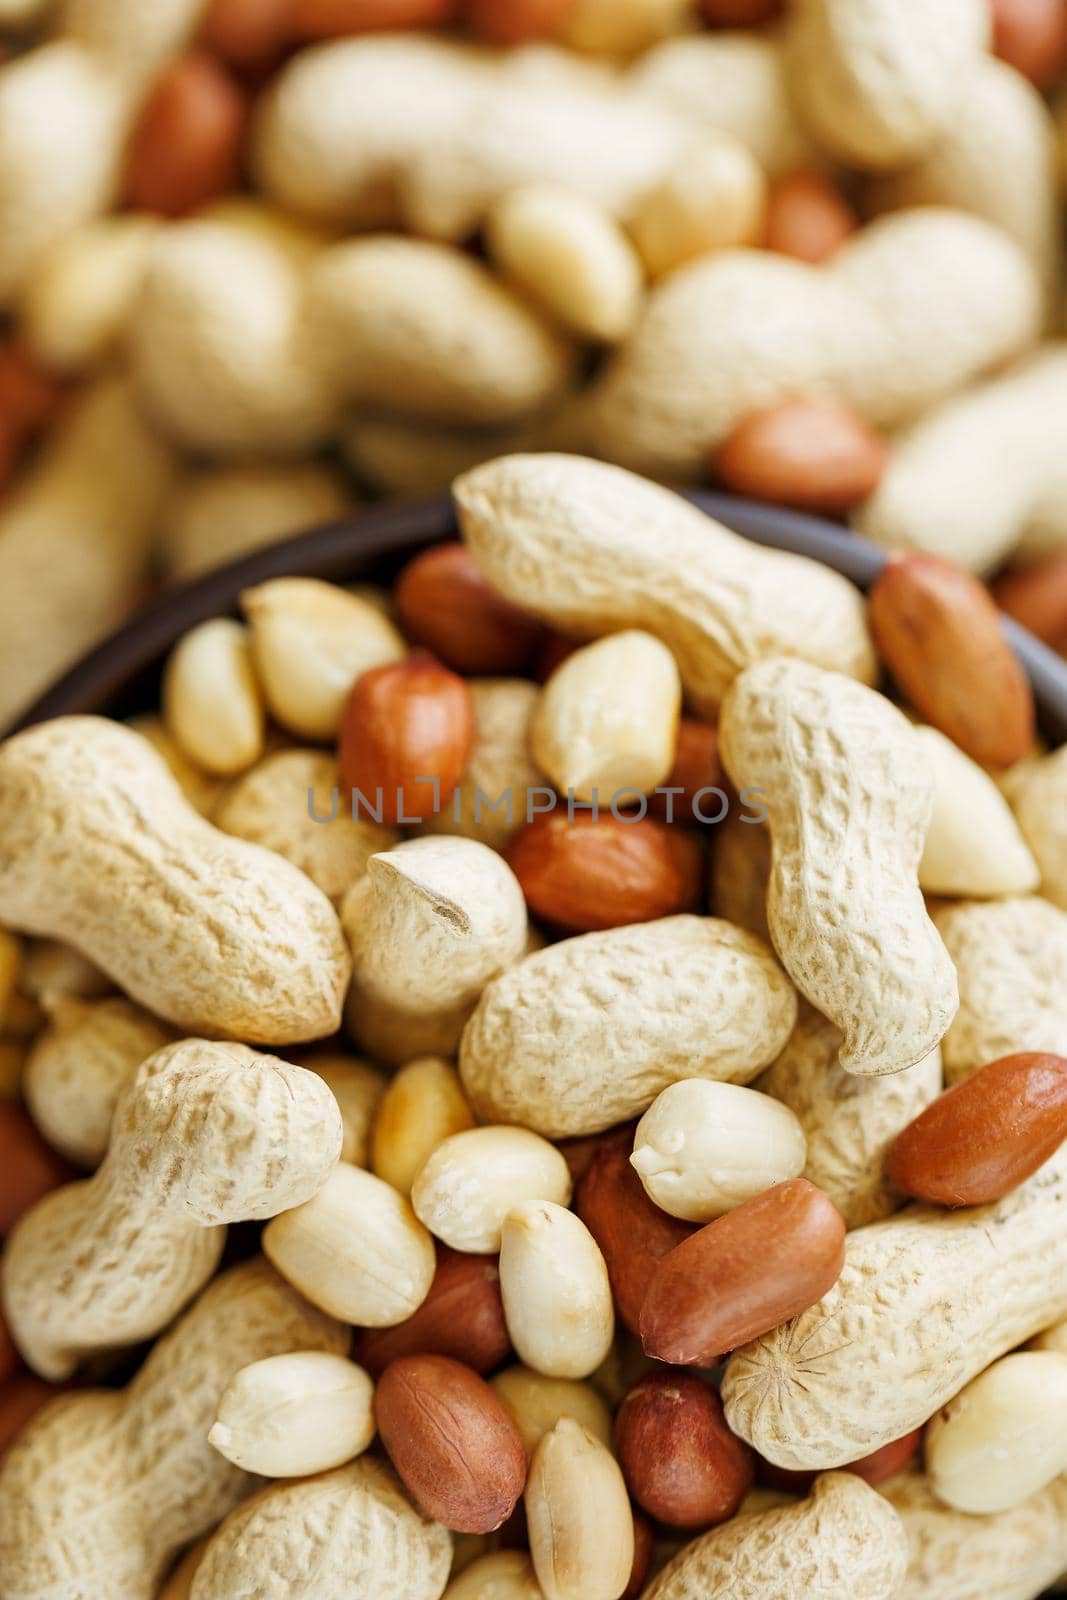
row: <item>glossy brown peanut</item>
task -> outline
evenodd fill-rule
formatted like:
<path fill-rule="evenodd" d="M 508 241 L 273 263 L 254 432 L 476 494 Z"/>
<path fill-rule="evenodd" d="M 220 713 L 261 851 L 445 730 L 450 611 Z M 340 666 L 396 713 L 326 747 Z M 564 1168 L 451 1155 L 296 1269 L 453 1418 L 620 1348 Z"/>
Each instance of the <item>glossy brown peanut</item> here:
<path fill-rule="evenodd" d="M 652 1524 L 646 1516 L 635 1508 L 633 1513 L 634 1531 L 634 1559 L 629 1582 L 619 1600 L 639 1600 L 648 1581 L 654 1555 L 655 1533 Z"/>
<path fill-rule="evenodd" d="M 1035 736 L 1033 694 L 1022 668 L 1003 635 L 997 610 L 983 583 L 946 559 L 920 551 L 892 555 L 870 591 L 868 613 L 876 647 L 894 679 L 913 706 L 979 764 L 999 769 L 1010 765 L 1028 752 Z"/>
<path fill-rule="evenodd" d="M 636 1334 L 644 1298 L 660 1259 L 695 1232 L 692 1225 L 663 1212 L 648 1197 L 629 1159 L 633 1142 L 633 1127 L 627 1127 L 604 1142 L 588 1167 L 577 1191 L 576 1209 L 605 1258 L 616 1308 L 624 1323 Z"/>
<path fill-rule="evenodd" d="M 451 21 L 455 13 L 457 0 L 294 0 L 292 21 L 294 34 L 306 38 L 317 37 L 326 38 L 375 31 L 433 26 Z"/>
<path fill-rule="evenodd" d="M 384 665 L 359 676 L 349 696 L 343 718 L 339 750 L 342 776 L 347 789 L 359 791 L 372 809 L 377 805 L 376 791 L 381 790 L 382 821 L 394 825 L 430 816 L 444 809 L 461 778 L 470 756 L 474 734 L 473 701 L 466 681 L 420 650 L 401 662 Z"/>
<path fill-rule="evenodd" d="M 734 1514 L 754 1480 L 754 1462 L 751 1450 L 728 1430 L 719 1394 L 703 1381 L 687 1373 L 654 1373 L 643 1380 L 625 1397 L 616 1416 L 614 1435 L 616 1452 L 632 1497 L 651 1517 L 672 1528 L 700 1529 L 726 1520 Z"/>
<path fill-rule="evenodd" d="M 942 1094 L 898 1135 L 887 1153 L 886 1172 L 892 1183 L 905 1193 L 931 1203 L 952 1206 L 986 1204 L 1001 1198 L 1039 1168 L 1067 1137 L 1067 1059 L 1048 1054 L 1023 1053 L 996 1060 Z"/>
<path fill-rule="evenodd" d="M 727 1352 L 775 1328 L 815 1304 L 836 1282 L 844 1266 L 845 1225 L 841 1215 L 820 1189 L 801 1177 L 771 1188 L 705 1226 L 665 1256 L 655 1269 L 641 1310 L 640 1331 L 646 1354 L 677 1365 L 713 1365 Z"/>
<path fill-rule="evenodd" d="M 364 1330 L 356 1339 L 355 1360 L 376 1378 L 397 1358 L 414 1355 L 435 1354 L 458 1359 L 481 1375 L 490 1373 L 507 1359 L 512 1350 L 504 1316 L 496 1256 L 464 1254 L 438 1243 L 436 1272 L 427 1298 L 411 1317 L 391 1327 Z"/>
<path fill-rule="evenodd" d="M 802 169 L 785 175 L 770 186 L 765 214 L 763 243 L 765 248 L 814 264 L 820 264 L 830 258 L 858 229 L 858 219 L 835 185 L 818 171 Z"/>
<path fill-rule="evenodd" d="M 525 1486 L 527 1466 L 521 1435 L 510 1414 L 489 1385 L 469 1367 L 441 1355 L 402 1357 L 384 1371 L 375 1390 L 375 1413 L 379 1432 L 395 1469 L 422 1511 L 455 1532 L 479 1534 L 497 1530 L 513 1512 Z"/>
<path fill-rule="evenodd" d="M 573 4 L 573 0 L 467 0 L 466 12 L 471 25 L 481 37 L 496 45 L 513 46 L 553 36 Z"/>
<path fill-rule="evenodd" d="M 584 933 L 657 919 L 694 908 L 701 893 L 703 858 L 699 843 L 691 836 L 647 818 L 627 820 L 608 814 L 595 818 L 589 813 L 557 811 L 536 817 L 521 828 L 504 854 L 523 890 L 529 909 L 538 917 L 568 932 Z"/>
<path fill-rule="evenodd" d="M 888 459 L 888 450 L 877 434 L 848 407 L 834 400 L 797 400 L 782 403 L 744 416 L 718 450 L 714 463 L 719 477 L 729 490 L 749 497 L 808 510 L 835 513 L 844 512 L 868 496 L 878 484 Z"/>
<path fill-rule="evenodd" d="M 0 1239 L 4 1238 L 19 1218 L 47 1193 L 76 1176 L 75 1171 L 46 1143 L 21 1107 L 10 1101 L 0 1101 Z"/>
<path fill-rule="evenodd" d="M 0 1463 L 21 1432 L 41 1408 L 63 1392 L 59 1389 L 33 1377 L 26 1376 L 15 1378 L 0 1386 Z"/>
<path fill-rule="evenodd" d="M 177 61 L 160 78 L 136 125 L 128 152 L 125 185 L 126 200 L 136 208 L 173 217 L 181 216 L 237 187 L 247 108 L 246 96 L 214 57 L 198 48 Z"/>
<path fill-rule="evenodd" d="M 700 814 L 694 811 L 694 801 L 701 791 L 722 786 L 723 776 L 718 744 L 718 731 L 714 724 L 683 716 L 679 723 L 674 762 L 662 789 L 683 791 L 672 795 L 654 793 L 649 796 L 649 815 L 686 825 L 701 821 Z M 714 814 L 715 796 L 704 795 L 697 803 L 701 810 Z"/>
<path fill-rule="evenodd" d="M 484 579 L 466 548 L 458 542 L 440 545 L 424 552 L 407 564 L 397 580 L 394 595 L 401 625 L 412 642 L 429 650 L 450 668 L 471 675 L 505 675 L 522 671 L 545 633 L 540 622 L 499 596 Z"/>
<path fill-rule="evenodd" d="M 999 608 L 1044 642 L 1054 647 L 1061 646 L 1067 641 L 1067 551 L 1061 551 L 1032 565 L 1003 573 L 994 580 L 991 586 L 993 596 Z"/>
<path fill-rule="evenodd" d="M 292 0 L 210 0 L 200 27 L 200 42 L 230 65 L 241 70 L 255 69 L 271 64 L 282 51 L 290 35 Z"/>
<path fill-rule="evenodd" d="M 995 54 L 1026 76 L 1039 88 L 1048 88 L 1067 65 L 1067 0 L 991 0 L 993 23 L 993 46 Z"/>

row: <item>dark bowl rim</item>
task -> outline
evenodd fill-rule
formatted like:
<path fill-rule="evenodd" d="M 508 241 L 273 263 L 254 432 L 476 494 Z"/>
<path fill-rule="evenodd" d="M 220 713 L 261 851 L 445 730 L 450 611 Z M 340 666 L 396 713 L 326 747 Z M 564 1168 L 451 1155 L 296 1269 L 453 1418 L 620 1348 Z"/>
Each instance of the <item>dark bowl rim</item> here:
<path fill-rule="evenodd" d="M 410 555 L 430 545 L 459 536 L 452 500 L 445 497 L 377 506 L 275 542 L 184 583 L 167 587 L 68 669 L 4 733 L 4 738 L 36 723 L 66 714 L 105 713 L 124 690 L 157 667 L 180 637 L 201 621 L 234 611 L 241 591 L 281 576 L 310 576 L 336 582 L 359 577 L 358 568 Z M 884 566 L 889 553 L 837 523 L 777 506 L 707 491 L 689 491 L 685 497 L 751 542 L 813 558 L 846 576 L 862 590 L 867 590 Z M 1001 617 L 1006 636 L 1025 667 L 1034 691 L 1043 733 L 1057 744 L 1067 739 L 1067 663 L 1012 619 Z"/>

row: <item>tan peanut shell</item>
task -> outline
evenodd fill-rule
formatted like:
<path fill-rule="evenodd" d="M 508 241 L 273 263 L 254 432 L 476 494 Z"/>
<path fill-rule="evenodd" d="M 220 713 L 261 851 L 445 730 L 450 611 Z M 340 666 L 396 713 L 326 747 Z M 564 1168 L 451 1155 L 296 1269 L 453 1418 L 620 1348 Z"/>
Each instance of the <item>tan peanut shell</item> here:
<path fill-rule="evenodd" d="M 853 517 L 858 531 L 886 547 L 919 549 L 948 558 L 979 574 L 989 573 L 1021 543 L 1039 552 L 1067 543 L 1063 487 L 1067 474 L 1055 420 L 1067 402 L 1067 347 L 1049 343 L 1016 367 L 970 388 L 933 409 L 898 436 L 886 470 L 876 490 Z M 968 517 L 955 515 L 963 492 L 968 496 Z"/>
<path fill-rule="evenodd" d="M 944 0 L 932 7 L 919 0 L 800 0 L 794 11 L 788 54 L 790 81 L 804 120 L 820 144 L 836 159 L 857 167 L 893 168 L 925 153 L 952 124 L 969 74 L 976 71 L 989 41 L 989 21 L 981 0 Z"/>
<path fill-rule="evenodd" d="M 266 847 L 287 859 L 305 874 L 335 903 L 365 872 L 370 856 L 399 842 L 398 832 L 364 815 L 353 817 L 336 758 L 323 750 L 280 750 L 266 756 L 229 788 L 214 813 L 213 822 L 223 832 Z"/>
<path fill-rule="evenodd" d="M 804 1175 L 827 1195 L 841 1213 L 851 1230 L 891 1215 L 903 1202 L 884 1176 L 884 1158 L 891 1141 L 940 1094 L 942 1080 L 941 1053 L 936 1047 L 927 1058 L 902 1072 L 878 1077 L 862 1077 L 846 1071 L 839 1063 L 841 1031 L 807 1005 L 802 1005 L 796 1028 L 778 1059 L 758 1081 L 758 1088 L 787 1104 L 798 1118 L 808 1141 Z"/>
<path fill-rule="evenodd" d="M 693 477 L 745 413 L 803 393 L 841 400 L 875 426 L 898 426 L 1027 348 L 1038 333 L 1042 315 L 1040 284 L 1026 255 L 996 227 L 961 212 L 928 206 L 880 218 L 857 234 L 822 267 L 766 252 L 731 250 L 714 253 L 673 274 L 651 292 L 633 334 L 594 385 L 590 398 L 590 440 L 597 453 L 637 471 L 672 480 Z M 773 330 L 768 321 L 767 306 L 775 310 Z"/>
<path fill-rule="evenodd" d="M 1021 1051 L 1045 1051 L 1067 1055 L 1067 912 L 1034 895 L 987 902 L 963 902 L 934 909 L 934 919 L 959 976 L 960 1010 L 941 1044 L 947 1083 L 955 1084 L 992 1060 Z"/>
<path fill-rule="evenodd" d="M 1041 895 L 1063 911 L 1067 911 L 1067 751 L 1060 749 L 1037 759 L 1021 777 L 1010 799 L 1022 833 L 1038 864 Z"/>
<path fill-rule="evenodd" d="M 465 474 L 454 487 L 464 539 L 485 576 L 501 593 L 567 633 L 587 636 L 636 627 L 661 639 L 674 654 L 690 700 L 701 714 L 714 710 L 732 679 L 749 663 L 773 655 L 797 655 L 871 682 L 876 667 L 856 590 L 836 575 L 801 558 L 755 549 L 669 491 L 611 466 L 577 457 L 547 454 L 503 457 Z"/>
<path fill-rule="evenodd" d="M 538 686 L 521 679 L 498 678 L 473 680 L 470 685 L 474 711 L 475 733 L 474 748 L 463 777 L 452 798 L 436 816 L 426 818 L 422 826 L 424 832 L 453 834 L 477 840 L 499 850 L 526 821 L 529 790 L 543 784 L 542 774 L 534 764 L 530 749 L 530 726 L 539 695 Z"/>
<path fill-rule="evenodd" d="M 723 1397 L 731 1428 L 777 1465 L 803 1469 L 832 1467 L 856 1460 L 916 1429 L 990 1362 L 1067 1314 L 1067 1240 L 1060 1222 L 1067 1195 L 1067 1152 L 1061 1151 L 1022 1186 L 994 1204 L 951 1212 L 914 1204 L 893 1217 L 847 1235 L 845 1268 L 834 1288 L 810 1310 L 734 1353 L 724 1376 Z"/>
<path fill-rule="evenodd" d="M 156 1334 L 189 1302 L 215 1270 L 224 1244 L 226 1223 L 271 1217 L 316 1195 L 336 1165 L 341 1145 L 341 1119 L 334 1097 L 315 1075 L 234 1044 L 186 1040 L 160 1050 L 145 1062 L 116 1105 L 108 1155 L 95 1177 L 53 1191 L 23 1216 L 9 1237 L 2 1268 L 4 1316 L 25 1359 L 41 1375 L 54 1380 L 68 1377 L 89 1352 L 135 1343 Z M 116 1250 L 121 1251 L 121 1272 L 116 1271 Z"/>
<path fill-rule="evenodd" d="M 907 1562 L 907 1543 L 899 1520 L 883 1498 L 852 1474 L 832 1473 L 818 1479 L 806 1500 L 734 1519 L 688 1543 L 646 1590 L 644 1600 L 790 1600 L 815 1593 L 824 1600 L 896 1600 Z"/>
<path fill-rule="evenodd" d="M 318 1349 L 344 1354 L 350 1332 L 312 1308 L 260 1258 L 222 1275 L 155 1348 L 126 1391 L 96 1391 L 64 1397 L 41 1414 L 23 1434 L 0 1470 L 0 1568 L 4 1600 L 39 1600 L 113 1593 L 127 1600 L 153 1600 L 164 1573 L 179 1551 L 211 1528 L 248 1493 L 254 1480 L 228 1462 L 206 1442 L 219 1396 L 236 1372 L 255 1361 L 290 1351 Z"/>
<path fill-rule="evenodd" d="M 261 1491 L 234 1511 L 211 1540 L 194 1581 L 191 1600 L 268 1600 L 291 1586 L 295 1574 L 308 1574 L 316 1600 L 438 1600 L 449 1574 L 452 1540 L 447 1530 L 417 1512 L 389 1466 L 364 1457 L 344 1467 L 308 1480 L 278 1484 Z"/>
<path fill-rule="evenodd" d="M 24 337 L 37 356 L 49 370 L 69 374 L 96 365 L 116 350 L 160 227 L 160 220 L 145 214 L 131 213 L 95 218 L 57 241 L 45 254 L 19 299 Z"/>
<path fill-rule="evenodd" d="M 521 956 L 527 937 L 526 906 L 517 879 L 500 856 L 477 841 L 444 836 L 413 839 L 369 858 L 365 875 L 347 892 L 341 915 L 353 956 L 353 982 L 347 1006 L 348 1024 L 363 1046 L 382 1059 L 398 1063 L 421 1054 L 453 1054 L 465 1023 L 485 985 Z"/>
<path fill-rule="evenodd" d="M 45 997 L 50 1023 L 35 1043 L 24 1069 L 23 1092 L 33 1120 L 51 1145 L 77 1164 L 96 1168 L 106 1153 L 114 1108 L 121 1094 L 144 1060 L 170 1042 L 171 1034 L 141 1008 L 119 997 L 85 1001 L 72 996 Z"/>
<path fill-rule="evenodd" d="M 333 469 L 316 463 L 261 462 L 251 465 L 207 467 L 185 474 L 167 505 L 160 534 L 163 558 L 170 576 L 189 578 L 319 524 L 339 520 L 354 507 L 354 494 Z"/>
<path fill-rule="evenodd" d="M 744 931 L 716 919 L 685 915 L 565 940 L 531 956 L 488 985 L 463 1035 L 460 1073 L 473 1110 L 482 1120 L 518 1122 L 554 1139 L 598 1132 L 643 1112 L 661 1089 L 678 1079 L 703 1076 L 722 1081 L 747 1083 L 782 1049 L 796 1019 L 796 995 L 766 945 Z"/>
<path fill-rule="evenodd" d="M 337 1028 L 350 965 L 337 917 L 325 896 L 300 872 L 268 851 L 221 835 L 190 808 L 162 761 L 138 734 L 102 718 L 64 717 L 24 732 L 0 749 L 0 919 L 28 931 L 58 937 L 86 951 L 128 994 L 158 1016 L 191 1031 L 227 1034 L 260 1043 L 296 1042 L 329 1034 Z M 130 893 L 131 862 L 136 862 L 138 892 Z"/>
<path fill-rule="evenodd" d="M 978 1518 L 949 1508 L 935 1497 L 924 1474 L 913 1467 L 888 1482 L 881 1491 L 901 1518 L 908 1538 L 909 1560 L 907 1575 L 896 1600 L 1033 1600 L 1067 1568 L 1067 1480 L 1060 1478 L 1012 1510 Z"/>
<path fill-rule="evenodd" d="M 148 557 L 154 525 L 171 482 L 171 456 L 136 409 L 127 383 L 110 375 L 91 385 L 7 495 L 0 511 L 0 723 L 5 725 L 114 623 L 117 612 L 133 599 Z"/>
<path fill-rule="evenodd" d="M 851 680 L 796 661 L 769 661 L 748 669 L 734 684 L 723 706 L 719 748 L 737 790 L 756 789 L 768 812 L 772 843 L 772 866 L 767 905 L 770 933 L 784 965 L 803 994 L 843 1030 L 840 1062 L 849 1072 L 881 1074 L 903 1070 L 927 1056 L 943 1036 L 959 1004 L 952 964 L 924 907 L 916 876 L 932 808 L 932 785 L 913 729 L 887 700 Z"/>

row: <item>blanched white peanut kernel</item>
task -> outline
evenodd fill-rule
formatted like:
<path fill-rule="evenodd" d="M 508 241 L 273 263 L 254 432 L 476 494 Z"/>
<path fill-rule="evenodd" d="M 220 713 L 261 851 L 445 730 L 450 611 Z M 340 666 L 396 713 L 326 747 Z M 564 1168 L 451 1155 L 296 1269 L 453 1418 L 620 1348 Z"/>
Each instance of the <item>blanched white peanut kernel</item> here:
<path fill-rule="evenodd" d="M 919 868 L 919 883 L 925 894 L 979 898 L 1026 894 L 1038 889 L 1039 870 L 1007 803 L 990 776 L 935 728 L 920 726 L 915 731 L 933 776 L 935 802 Z"/>
<path fill-rule="evenodd" d="M 617 1600 L 626 1588 L 634 1560 L 633 1519 L 623 1476 L 611 1452 L 578 1423 L 565 1417 L 544 1437 L 534 1452 L 524 1498 L 534 1570 L 546 1600 Z"/>
<path fill-rule="evenodd" d="M 114 1106 L 144 1060 L 168 1043 L 173 1035 L 140 1007 L 119 997 L 86 1002 L 71 996 L 57 996 L 45 1002 L 51 1023 L 37 1041 L 26 1063 L 22 1090 L 34 1121 L 51 1145 L 80 1166 L 96 1167 L 106 1154 Z"/>
<path fill-rule="evenodd" d="M 373 1382 L 363 1368 L 339 1355 L 310 1350 L 267 1358 L 244 1368 L 233 1377 L 220 1398 L 216 1421 L 207 1436 L 210 1444 L 236 1466 L 264 1477 L 301 1477 L 338 1467 L 362 1453 L 374 1438 Z"/>
<path fill-rule="evenodd" d="M 629 225 L 647 270 L 657 278 L 712 250 L 753 244 L 759 239 L 767 195 L 767 179 L 754 157 L 740 141 L 726 134 L 712 135 L 688 151 L 684 160 L 644 195 Z"/>
<path fill-rule="evenodd" d="M 407 648 L 398 632 L 377 607 L 337 586 L 314 579 L 293 577 L 272 580 L 242 594 L 240 603 L 250 625 L 255 663 L 269 708 L 279 722 L 300 737 L 316 741 L 331 740 L 338 733 L 345 701 L 356 679 L 371 668 L 401 659 Z"/>
<path fill-rule="evenodd" d="M 449 1585 L 441 1600 L 544 1600 L 543 1591 L 537 1581 L 530 1556 L 522 1551 L 499 1551 L 481 1557 L 465 1568 Z"/>
<path fill-rule="evenodd" d="M 972 1514 L 988 1514 L 1009 1510 L 1043 1488 L 1067 1468 L 1067 1355 L 1047 1350 L 1031 1350 L 1008 1355 L 985 1370 L 930 1420 L 925 1437 L 926 1468 L 934 1493 L 949 1506 Z"/>
<path fill-rule="evenodd" d="M 410 1195 L 414 1180 L 432 1152 L 448 1137 L 473 1127 L 474 1121 L 455 1068 L 444 1059 L 429 1057 L 414 1060 L 399 1070 L 388 1085 L 374 1118 L 371 1147 L 371 1166 L 374 1173 L 405 1195 Z"/>
<path fill-rule="evenodd" d="M 604 1257 L 587 1228 L 572 1211 L 547 1201 L 530 1201 L 509 1211 L 501 1231 L 500 1282 L 508 1330 L 517 1353 L 530 1368 L 552 1377 L 583 1378 L 594 1372 L 608 1355 L 614 1334 L 614 1309 Z"/>
<path fill-rule="evenodd" d="M 274 1218 L 263 1234 L 263 1249 L 279 1271 L 312 1303 L 342 1321 L 364 1327 L 393 1326 L 416 1312 L 430 1289 L 436 1264 L 432 1239 L 402 1195 L 371 1174 L 342 1162 L 312 1201 Z"/>
<path fill-rule="evenodd" d="M 476 1128 L 448 1137 L 433 1151 L 413 1183 L 412 1202 L 416 1216 L 438 1238 L 456 1250 L 470 1253 L 499 1252 L 503 1223 L 509 1212 L 527 1201 L 549 1201 L 566 1206 L 571 1195 L 571 1179 L 564 1156 L 547 1140 L 523 1127 L 489 1126 Z"/>
<path fill-rule="evenodd" d="M 353 979 L 345 1011 L 350 1033 L 374 1056 L 397 1064 L 425 1054 L 451 1055 L 456 1049 L 465 1024 L 485 986 L 518 959 L 526 947 L 528 924 L 524 895 L 513 872 L 499 854 L 475 840 L 444 836 L 413 839 L 370 858 L 366 873 L 347 894 L 340 910 L 353 957 Z"/>
<path fill-rule="evenodd" d="M 797 1116 L 786 1106 L 753 1088 L 688 1078 L 664 1089 L 638 1123 L 631 1162 L 652 1202 L 672 1215 L 698 1222 L 707 1222 L 771 1187 L 803 1173 L 806 1161 L 806 1138 Z"/>
<path fill-rule="evenodd" d="M 340 1052 L 323 1052 L 298 1057 L 299 1063 L 320 1076 L 330 1089 L 338 1103 L 343 1129 L 341 1160 L 359 1167 L 368 1167 L 372 1124 L 387 1084 L 385 1074 L 366 1060 Z"/>
<path fill-rule="evenodd" d="M 200 624 L 184 636 L 170 656 L 163 678 L 162 701 L 165 723 L 187 757 L 206 772 L 231 777 L 248 769 L 262 754 L 265 731 L 263 703 L 253 663 L 249 631 L 231 619 L 221 618 Z"/>
<path fill-rule="evenodd" d="M 544 182 L 521 185 L 505 193 L 492 208 L 486 223 L 489 252 L 506 273 L 537 298 L 573 332 L 590 339 L 613 343 L 625 337 L 636 319 L 644 284 L 641 263 L 628 239 L 610 213 L 574 190 L 558 184 Z"/>
<path fill-rule="evenodd" d="M 673 656 L 664 644 L 650 634 L 631 629 L 605 637 L 575 652 L 558 667 L 546 684 L 533 721 L 531 733 L 534 757 L 561 793 L 573 790 L 578 799 L 588 801 L 596 795 L 605 807 L 619 791 L 629 791 L 620 803 L 633 803 L 633 791 L 646 795 L 665 780 L 672 766 L 681 707 L 681 679 Z"/>
<path fill-rule="evenodd" d="M 595 1388 L 588 1382 L 549 1376 L 519 1364 L 506 1368 L 491 1379 L 490 1384 L 510 1412 L 520 1431 L 529 1458 L 542 1438 L 563 1417 L 568 1417 L 580 1424 L 607 1447 L 611 1448 L 612 1426 L 611 1411 Z"/>
<path fill-rule="evenodd" d="M 214 824 L 224 832 L 270 848 L 302 870 L 335 904 L 362 875 L 371 856 L 398 843 L 398 832 L 364 815 L 353 816 L 335 756 L 319 749 L 274 750 L 229 788 L 213 813 Z"/>

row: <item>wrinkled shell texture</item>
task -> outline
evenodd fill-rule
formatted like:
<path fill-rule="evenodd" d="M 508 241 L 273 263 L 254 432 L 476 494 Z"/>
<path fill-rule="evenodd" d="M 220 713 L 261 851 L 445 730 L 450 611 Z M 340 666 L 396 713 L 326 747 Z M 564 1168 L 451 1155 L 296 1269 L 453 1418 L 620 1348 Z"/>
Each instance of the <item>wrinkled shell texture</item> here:
<path fill-rule="evenodd" d="M 126 1392 L 99 1391 L 64 1398 L 30 1425 L 0 1470 L 0 1570 L 4 1600 L 153 1600 L 163 1575 L 178 1550 L 206 1532 L 248 1493 L 255 1480 L 231 1465 L 206 1442 L 220 1394 L 237 1371 L 255 1361 L 291 1351 L 317 1349 L 344 1355 L 350 1333 L 311 1307 L 260 1259 L 222 1275 L 155 1349 Z"/>
<path fill-rule="evenodd" d="M 809 1498 L 800 1503 L 737 1518 L 689 1543 L 646 1591 L 645 1600 L 799 1600 L 895 1600 L 906 1568 L 907 1545 L 901 1524 L 884 1499 L 851 1475 L 833 1474 L 818 1480 Z"/>
<path fill-rule="evenodd" d="M 29 1364 L 51 1379 L 68 1377 L 84 1354 L 152 1337 L 197 1293 L 216 1268 L 225 1239 L 222 1224 L 268 1216 L 304 1201 L 321 1188 L 338 1159 L 342 1135 L 340 1114 L 331 1092 L 318 1076 L 236 1045 L 187 1040 L 164 1048 L 146 1061 L 116 1107 L 110 1150 L 100 1171 L 91 1179 L 53 1191 L 20 1220 L 9 1240 L 2 1267 L 4 1313 Z"/>
<path fill-rule="evenodd" d="M 70 716 L 32 729 L 7 743 L 0 755 L 0 917 L 11 926 L 64 939 L 90 955 L 126 992 L 156 1014 L 193 1032 L 229 1034 L 252 1042 L 287 1043 L 326 1035 L 336 1029 L 350 964 L 339 924 L 329 901 L 302 873 L 269 851 L 222 835 L 192 810 L 160 758 L 138 734 L 102 719 Z"/>
<path fill-rule="evenodd" d="M 488 986 L 464 1033 L 459 1070 L 471 1105 L 481 1120 L 523 1123 L 550 1138 L 598 1132 L 643 1112 L 666 1084 L 691 1076 L 746 1084 L 783 1048 L 796 1017 L 796 995 L 768 948 L 754 937 L 718 919 L 680 916 L 570 939 L 530 956 Z"/>
<path fill-rule="evenodd" d="M 1067 1197 L 1067 1154 L 1063 1150 L 1022 1186 L 995 1204 L 950 1213 L 918 1205 L 847 1236 L 845 1269 L 832 1290 L 808 1312 L 735 1352 L 727 1369 L 722 1392 L 730 1427 L 772 1461 L 788 1468 L 828 1468 L 856 1460 L 921 1425 L 974 1376 L 998 1357 L 1067 1314 L 1067 1239 L 1061 1221 Z"/>
<path fill-rule="evenodd" d="M 849 680 L 800 663 L 780 661 L 754 666 L 739 678 L 725 704 L 720 729 L 722 757 L 736 787 L 762 790 L 772 837 L 772 871 L 768 897 L 768 922 L 777 951 L 801 992 L 845 1033 L 839 1060 L 848 1071 L 879 1074 L 900 1071 L 925 1058 L 945 1034 L 958 1005 L 955 973 L 918 890 L 917 871 L 931 812 L 932 790 L 912 728 L 884 698 Z"/>
<path fill-rule="evenodd" d="M 1045 1589 L 1067 1568 L 1067 1480 L 1060 1478 L 1013 1509 L 990 1516 L 975 1517 L 948 1507 L 935 1498 L 923 1473 L 913 1468 L 890 1481 L 882 1491 L 900 1516 L 908 1537 L 910 1556 L 907 1576 L 896 1600 L 1028 1600 Z"/>
<path fill-rule="evenodd" d="M 965 902 L 936 909 L 934 918 L 959 977 L 960 1010 L 941 1044 L 947 1083 L 954 1084 L 993 1060 L 1012 1053 L 1040 1050 L 1067 1056 L 1067 913 L 1034 895 L 991 902 Z"/>
<path fill-rule="evenodd" d="M 803 1174 L 832 1200 L 851 1229 L 886 1218 L 904 1202 L 885 1178 L 883 1167 L 886 1150 L 896 1135 L 939 1095 L 942 1083 L 940 1050 L 902 1073 L 870 1078 L 846 1072 L 839 1063 L 840 1030 L 809 1007 L 802 1005 L 798 1023 L 784 1051 L 757 1085 L 787 1105 L 798 1117 L 807 1139 L 807 1161 Z"/>
<path fill-rule="evenodd" d="M 695 709 L 712 712 L 737 673 L 750 663 L 774 655 L 794 655 L 873 682 L 874 660 L 859 597 L 848 582 L 804 559 L 755 549 L 669 491 L 602 463 L 564 455 L 514 456 L 492 461 L 459 479 L 455 492 L 464 539 L 485 576 L 503 595 L 567 632 L 585 635 L 638 627 L 661 638 L 673 652 Z"/>
<path fill-rule="evenodd" d="M 370 856 L 397 843 L 396 832 L 365 817 L 352 818 L 336 758 L 318 750 L 281 750 L 265 757 L 253 770 L 231 787 L 213 816 L 215 824 L 222 831 L 277 852 L 301 870 L 333 901 L 338 900 L 365 870 Z"/>
<path fill-rule="evenodd" d="M 264 1490 L 233 1512 L 212 1540 L 194 1580 L 191 1600 L 274 1600 L 283 1595 L 344 1595 L 347 1600 L 438 1600 L 448 1576 L 453 1543 L 446 1529 L 420 1515 L 408 1500 L 391 1470 L 377 1461 L 364 1458 L 308 1481 L 281 1484 Z"/>

